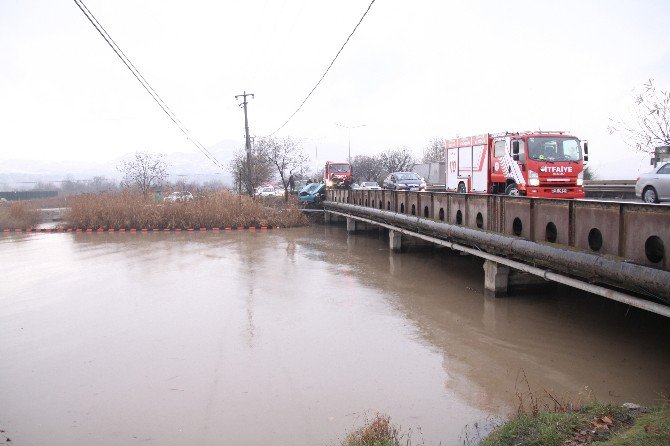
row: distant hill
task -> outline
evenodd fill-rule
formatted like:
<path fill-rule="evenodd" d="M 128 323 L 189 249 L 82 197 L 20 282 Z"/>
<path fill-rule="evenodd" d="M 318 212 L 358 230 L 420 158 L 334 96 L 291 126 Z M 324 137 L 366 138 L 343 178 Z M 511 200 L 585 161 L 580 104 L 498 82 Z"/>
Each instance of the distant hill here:
<path fill-rule="evenodd" d="M 74 161 L 42 161 L 19 159 L 13 159 L 0 161 L 0 190 L 17 190 L 32 189 L 39 183 L 58 183 L 65 180 L 89 180 L 95 177 L 104 177 L 111 180 L 119 181 L 122 176 L 116 168 L 121 160 L 131 157 L 132 153 L 105 162 L 80 160 Z M 177 152 L 164 154 L 168 164 L 169 180 L 173 182 L 179 181 L 203 183 L 207 181 L 219 181 L 227 185 L 232 185 L 232 176 L 228 170 L 223 171 L 202 154 L 194 149 L 193 153 Z M 225 140 L 217 143 L 208 149 L 217 160 L 226 167 L 232 157 L 234 150 L 241 145 L 237 142 L 229 140 Z"/>

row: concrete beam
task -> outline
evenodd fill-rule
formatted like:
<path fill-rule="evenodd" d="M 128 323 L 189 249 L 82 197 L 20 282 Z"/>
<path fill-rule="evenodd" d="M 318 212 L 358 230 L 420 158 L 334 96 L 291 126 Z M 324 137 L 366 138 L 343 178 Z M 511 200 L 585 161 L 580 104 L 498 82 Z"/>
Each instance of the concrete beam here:
<path fill-rule="evenodd" d="M 485 260 L 483 267 L 485 272 L 485 291 L 489 294 L 495 297 L 499 297 L 506 296 L 508 291 L 509 277 L 510 268 L 490 260 Z"/>

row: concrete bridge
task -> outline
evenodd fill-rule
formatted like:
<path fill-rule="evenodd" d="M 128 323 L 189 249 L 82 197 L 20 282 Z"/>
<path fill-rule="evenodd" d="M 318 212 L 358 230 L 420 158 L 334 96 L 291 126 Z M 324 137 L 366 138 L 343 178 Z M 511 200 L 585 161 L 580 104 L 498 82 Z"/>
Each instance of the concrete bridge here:
<path fill-rule="evenodd" d="M 505 295 L 515 286 L 554 281 L 670 317 L 670 262 L 667 249 L 670 245 L 670 207 L 649 204 L 605 202 L 431 192 L 340 190 L 329 190 L 324 205 L 326 221 L 346 220 L 349 233 L 381 228 L 389 231 L 389 248 L 399 253 L 410 247 L 439 245 L 484 258 L 485 290 L 497 296 Z"/>

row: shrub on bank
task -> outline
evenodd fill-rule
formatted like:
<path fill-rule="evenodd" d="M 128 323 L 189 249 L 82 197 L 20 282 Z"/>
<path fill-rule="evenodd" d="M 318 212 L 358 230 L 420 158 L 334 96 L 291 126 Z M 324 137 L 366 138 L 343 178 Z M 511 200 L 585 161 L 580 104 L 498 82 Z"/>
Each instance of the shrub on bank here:
<path fill-rule="evenodd" d="M 227 191 L 215 191 L 188 202 L 154 202 L 153 197 L 146 197 L 139 193 L 125 192 L 75 196 L 69 199 L 70 208 L 65 218 L 72 227 L 99 229 L 141 228 L 152 229 L 173 229 L 226 227 L 263 226 L 295 227 L 304 225 L 308 222 L 294 200 L 279 206 L 269 206 L 260 200 L 254 200 L 246 196 L 240 196 Z"/>
<path fill-rule="evenodd" d="M 39 211 L 25 202 L 7 202 L 0 204 L 0 229 L 13 229 L 22 228 L 22 229 L 34 227 L 39 223 Z"/>

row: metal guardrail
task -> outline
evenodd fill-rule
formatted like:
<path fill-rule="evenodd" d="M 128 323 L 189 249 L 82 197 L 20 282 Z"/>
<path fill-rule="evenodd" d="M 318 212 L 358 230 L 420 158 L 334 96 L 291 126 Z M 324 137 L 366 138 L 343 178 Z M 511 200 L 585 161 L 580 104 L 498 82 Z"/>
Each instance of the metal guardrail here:
<path fill-rule="evenodd" d="M 588 180 L 584 182 L 584 189 L 587 197 L 603 197 L 607 196 L 611 197 L 628 198 L 635 198 L 635 188 L 636 180 Z"/>

